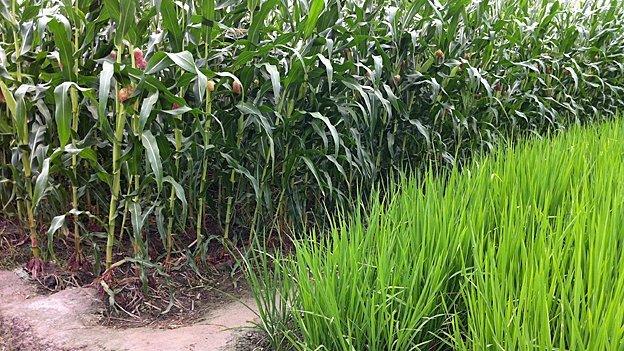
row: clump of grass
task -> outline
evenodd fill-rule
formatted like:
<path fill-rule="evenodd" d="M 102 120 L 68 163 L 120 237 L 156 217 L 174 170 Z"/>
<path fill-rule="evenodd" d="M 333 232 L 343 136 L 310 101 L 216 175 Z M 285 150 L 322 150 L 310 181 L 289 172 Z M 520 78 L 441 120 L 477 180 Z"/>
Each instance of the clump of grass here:
<path fill-rule="evenodd" d="M 261 317 L 276 349 L 381 350 L 506 350 L 539 349 L 618 350 L 624 346 L 624 260 L 620 254 L 624 245 L 623 222 L 624 190 L 620 185 L 624 180 L 624 129 L 620 122 L 586 129 L 576 128 L 560 136 L 498 151 L 444 177 L 429 174 L 422 180 L 404 180 L 384 202 L 378 201 L 366 212 L 338 222 L 326 239 L 298 241 L 293 256 L 261 259 L 264 269 L 251 280 L 261 307 Z"/>

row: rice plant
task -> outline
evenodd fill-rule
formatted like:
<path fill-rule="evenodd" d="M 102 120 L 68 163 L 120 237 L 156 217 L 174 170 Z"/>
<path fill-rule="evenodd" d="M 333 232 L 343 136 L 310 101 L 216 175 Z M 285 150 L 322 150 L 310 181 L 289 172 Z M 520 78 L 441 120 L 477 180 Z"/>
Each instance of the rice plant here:
<path fill-rule="evenodd" d="M 210 247 L 297 235 L 306 225 L 325 224 L 325 213 L 340 207 L 357 208 L 355 195 L 399 170 L 424 168 L 431 162 L 451 164 L 468 159 L 474 152 L 492 148 L 504 138 L 514 138 L 608 118 L 622 105 L 624 38 L 622 0 L 587 1 L 572 6 L 555 1 L 297 0 L 216 1 L 212 0 L 0 0 L 0 198 L 5 216 L 21 222 L 30 238 L 35 273 L 47 259 L 75 269 L 91 266 L 96 274 L 129 256 L 138 264 L 157 263 L 169 268 L 180 257 L 192 265 L 204 262 Z"/>
<path fill-rule="evenodd" d="M 376 200 L 369 211 L 338 221 L 327 237 L 299 241 L 293 256 L 260 256 L 261 269 L 250 278 L 261 310 L 262 324 L 276 349 L 321 350 L 624 350 L 624 262 L 620 253 L 624 242 L 622 230 L 624 149 L 624 127 L 620 121 L 586 129 L 577 128 L 552 138 L 503 149 L 487 157 L 480 158 L 462 171 L 454 170 L 442 178 L 429 173 L 423 180 L 405 180 L 382 202 Z"/>

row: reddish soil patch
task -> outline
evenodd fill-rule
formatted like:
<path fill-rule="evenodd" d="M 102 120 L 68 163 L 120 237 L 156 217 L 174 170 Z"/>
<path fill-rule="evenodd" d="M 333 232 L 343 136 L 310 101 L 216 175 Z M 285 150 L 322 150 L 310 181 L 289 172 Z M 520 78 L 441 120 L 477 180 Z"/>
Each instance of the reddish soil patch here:
<path fill-rule="evenodd" d="M 251 327 L 256 315 L 253 309 L 253 300 L 248 297 L 237 301 L 222 302 L 195 322 L 178 328 L 156 328 L 152 327 L 120 328 L 99 325 L 103 305 L 95 288 L 70 288 L 48 295 L 39 294 L 35 286 L 21 278 L 14 272 L 0 270 L 0 350 L 23 350 L 40 351 L 55 350 L 64 351 L 83 350 L 90 351 L 113 350 L 117 351 L 126 350 L 226 350 L 234 345 L 233 339 L 240 334 L 240 328 Z"/>

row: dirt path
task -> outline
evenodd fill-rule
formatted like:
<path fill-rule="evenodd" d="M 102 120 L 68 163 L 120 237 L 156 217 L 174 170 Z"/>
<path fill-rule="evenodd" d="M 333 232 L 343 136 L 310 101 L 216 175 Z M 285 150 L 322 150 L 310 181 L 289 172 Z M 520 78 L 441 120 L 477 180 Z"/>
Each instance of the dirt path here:
<path fill-rule="evenodd" d="M 38 295 L 32 285 L 18 277 L 14 272 L 0 271 L 0 351 L 17 350 L 40 351 L 71 351 L 76 350 L 95 351 L 150 350 L 174 351 L 233 350 L 233 340 L 241 328 L 249 327 L 257 315 L 247 306 L 254 306 L 252 299 L 229 303 L 213 311 L 201 321 L 191 325 L 173 329 L 158 329 L 146 327 L 122 329 L 101 326 L 97 324 L 97 312 L 101 305 L 96 297 L 95 289 L 88 288 L 70 288 L 48 296 Z"/>

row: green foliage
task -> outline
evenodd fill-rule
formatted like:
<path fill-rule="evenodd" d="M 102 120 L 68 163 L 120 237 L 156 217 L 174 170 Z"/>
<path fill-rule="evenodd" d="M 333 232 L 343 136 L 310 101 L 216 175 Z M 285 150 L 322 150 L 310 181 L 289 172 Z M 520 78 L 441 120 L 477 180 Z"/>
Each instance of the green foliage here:
<path fill-rule="evenodd" d="M 462 171 L 456 169 L 440 178 L 429 172 L 423 181 L 406 180 L 382 202 L 376 200 L 365 217 L 361 212 L 336 224 L 327 238 L 298 241 L 293 256 L 260 256 L 260 270 L 250 278 L 259 305 L 262 322 L 276 349 L 333 350 L 624 350 L 624 260 L 621 253 L 623 247 L 624 173 L 624 126 L 620 121 L 584 130 L 577 128 L 556 137 L 501 150 L 477 160 Z"/>
<path fill-rule="evenodd" d="M 67 242 L 58 236 L 70 235 L 76 260 L 82 259 L 82 247 L 92 248 L 91 257 L 104 257 L 107 265 L 130 254 L 161 263 L 192 251 L 201 262 L 213 240 L 234 244 L 275 233 L 282 235 L 300 232 L 306 223 L 325 222 L 325 212 L 350 205 L 357 190 L 367 188 L 398 170 L 422 168 L 430 163 L 449 164 L 469 158 L 474 152 L 492 148 L 504 137 L 516 137 L 610 117 L 622 104 L 624 81 L 623 6 L 621 0 L 588 1 L 574 8 L 554 2 L 386 0 L 369 1 L 305 0 L 191 1 L 103 0 L 0 0 L 0 196 L 3 212 L 22 220 L 28 226 L 35 258 L 49 259 L 55 255 L 47 250 Z M 47 246 L 39 240 L 47 232 Z"/>

